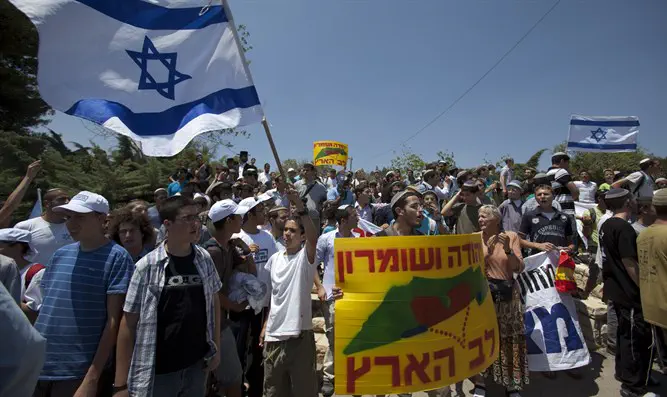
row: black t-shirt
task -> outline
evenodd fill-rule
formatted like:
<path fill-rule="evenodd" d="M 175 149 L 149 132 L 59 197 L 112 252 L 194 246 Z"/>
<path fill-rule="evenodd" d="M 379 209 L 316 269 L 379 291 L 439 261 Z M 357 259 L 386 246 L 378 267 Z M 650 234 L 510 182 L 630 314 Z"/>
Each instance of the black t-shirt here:
<path fill-rule="evenodd" d="M 553 214 L 550 220 L 539 208 L 537 210 L 526 213 L 522 218 L 520 229 L 520 233 L 525 236 L 529 237 L 530 241 L 537 243 L 551 243 L 558 247 L 562 247 L 567 246 L 572 238 L 574 233 L 570 216 L 554 209 Z M 530 255 L 536 254 L 542 251 L 536 249 L 531 249 Z"/>
<path fill-rule="evenodd" d="M 603 248 L 603 270 L 602 268 L 604 287 L 603 292 L 604 298 L 629 308 L 641 309 L 641 300 L 639 286 L 629 277 L 621 258 L 638 259 L 636 239 L 637 235 L 633 227 L 626 221 L 620 218 L 612 217 L 603 223 L 600 231 L 599 240 Z"/>
<path fill-rule="evenodd" d="M 169 262 L 165 270 L 165 281 L 157 309 L 157 338 L 155 362 L 155 374 L 163 374 L 175 372 L 191 366 L 204 357 L 210 348 L 207 341 L 207 326 L 206 303 L 203 284 L 194 263 L 195 250 L 188 257 L 169 256 Z"/>

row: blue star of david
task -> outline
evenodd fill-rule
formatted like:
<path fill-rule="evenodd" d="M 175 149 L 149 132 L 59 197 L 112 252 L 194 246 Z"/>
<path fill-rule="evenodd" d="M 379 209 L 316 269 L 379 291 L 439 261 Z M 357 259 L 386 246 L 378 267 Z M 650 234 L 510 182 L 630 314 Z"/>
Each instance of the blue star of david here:
<path fill-rule="evenodd" d="M 176 71 L 176 67 L 177 53 L 159 53 L 150 39 L 146 35 L 143 45 L 142 52 L 125 50 L 135 63 L 140 67 L 141 71 L 138 88 L 140 90 L 156 90 L 159 94 L 168 99 L 175 100 L 175 85 L 193 77 Z M 147 69 L 148 61 L 156 61 L 160 61 L 167 69 L 169 73 L 167 82 L 157 82 Z"/>
<path fill-rule="evenodd" d="M 600 142 L 601 140 L 605 140 L 606 138 L 607 131 L 600 128 L 596 129 L 598 130 L 590 131 L 591 133 L 592 138 L 596 140 L 596 142 Z"/>

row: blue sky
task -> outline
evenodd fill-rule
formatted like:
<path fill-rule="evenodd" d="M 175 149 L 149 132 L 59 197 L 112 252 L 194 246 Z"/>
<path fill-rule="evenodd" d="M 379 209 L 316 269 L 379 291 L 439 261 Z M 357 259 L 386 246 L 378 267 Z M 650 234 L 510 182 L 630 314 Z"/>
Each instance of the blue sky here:
<path fill-rule="evenodd" d="M 312 141 L 328 139 L 349 143 L 354 169 L 387 165 L 401 149 L 401 142 L 427 124 L 482 76 L 556 1 L 337 0 L 333 1 L 293 0 L 229 0 L 236 22 L 247 26 L 253 48 L 248 54 L 251 70 L 282 161 L 288 158 L 306 159 L 312 155 Z M 428 160 L 434 160 L 437 150 L 453 151 L 458 165 L 466 168 L 510 153 L 520 163 L 541 147 L 550 148 L 566 139 L 570 114 L 599 115 L 637 115 L 641 121 L 640 145 L 659 155 L 667 155 L 667 23 L 667 1 L 564 0 L 505 60 L 449 112 L 405 145 Z M 247 150 L 261 162 L 274 162 L 261 125 L 248 126 L 251 138 L 233 138 L 234 151 Z M 93 137 L 80 120 L 59 113 L 50 125 L 68 141 L 86 142 Z M 98 144 L 108 148 L 114 141 L 94 138 Z M 230 153 L 222 148 L 219 154 Z"/>

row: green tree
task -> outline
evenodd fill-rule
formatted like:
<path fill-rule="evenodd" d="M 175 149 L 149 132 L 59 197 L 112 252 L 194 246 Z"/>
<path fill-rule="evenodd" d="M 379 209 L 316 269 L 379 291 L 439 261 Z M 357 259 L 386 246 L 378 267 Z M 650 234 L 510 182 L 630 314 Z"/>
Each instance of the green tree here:
<path fill-rule="evenodd" d="M 401 150 L 400 154 L 393 158 L 390 163 L 392 169 L 396 169 L 404 173 L 409 169 L 416 171 L 421 171 L 425 168 L 426 163 L 421 156 L 413 152 L 410 148 L 404 146 Z"/>
<path fill-rule="evenodd" d="M 38 42 L 36 29 L 24 14 L 20 12 L 8 1 L 1 1 L 0 6 L 0 53 L 0 82 L 0 130 L 21 132 L 26 133 L 29 128 L 45 124 L 47 121 L 46 117 L 52 113 L 46 103 L 41 99 L 37 87 L 37 54 Z"/>
<path fill-rule="evenodd" d="M 438 151 L 436 154 L 438 160 L 442 160 L 447 162 L 451 168 L 452 167 L 455 166 L 456 162 L 455 161 L 455 156 L 453 152 L 449 151 Z"/>

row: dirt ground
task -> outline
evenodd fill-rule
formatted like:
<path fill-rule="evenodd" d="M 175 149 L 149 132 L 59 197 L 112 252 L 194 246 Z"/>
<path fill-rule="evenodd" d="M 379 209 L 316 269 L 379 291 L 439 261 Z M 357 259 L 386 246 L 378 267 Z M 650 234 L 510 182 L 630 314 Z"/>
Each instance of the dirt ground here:
<path fill-rule="evenodd" d="M 521 394 L 522 396 L 539 397 L 581 397 L 594 396 L 615 397 L 620 396 L 620 384 L 614 377 L 614 357 L 604 352 L 592 352 L 592 364 L 580 369 L 583 375 L 582 379 L 576 380 L 563 373 L 557 373 L 556 379 L 547 379 L 539 373 L 531 374 L 530 383 Z M 658 394 L 667 397 L 667 376 L 661 373 L 655 364 L 652 376 L 661 383 L 658 387 L 648 389 Z M 489 384 L 487 388 L 487 397 L 505 397 L 504 389 Z M 471 396 L 472 383 L 466 380 L 463 385 L 463 390 L 459 392 L 459 396 Z M 426 392 L 414 393 L 412 397 L 426 397 Z M 457 396 L 457 393 L 452 392 L 452 396 Z"/>

